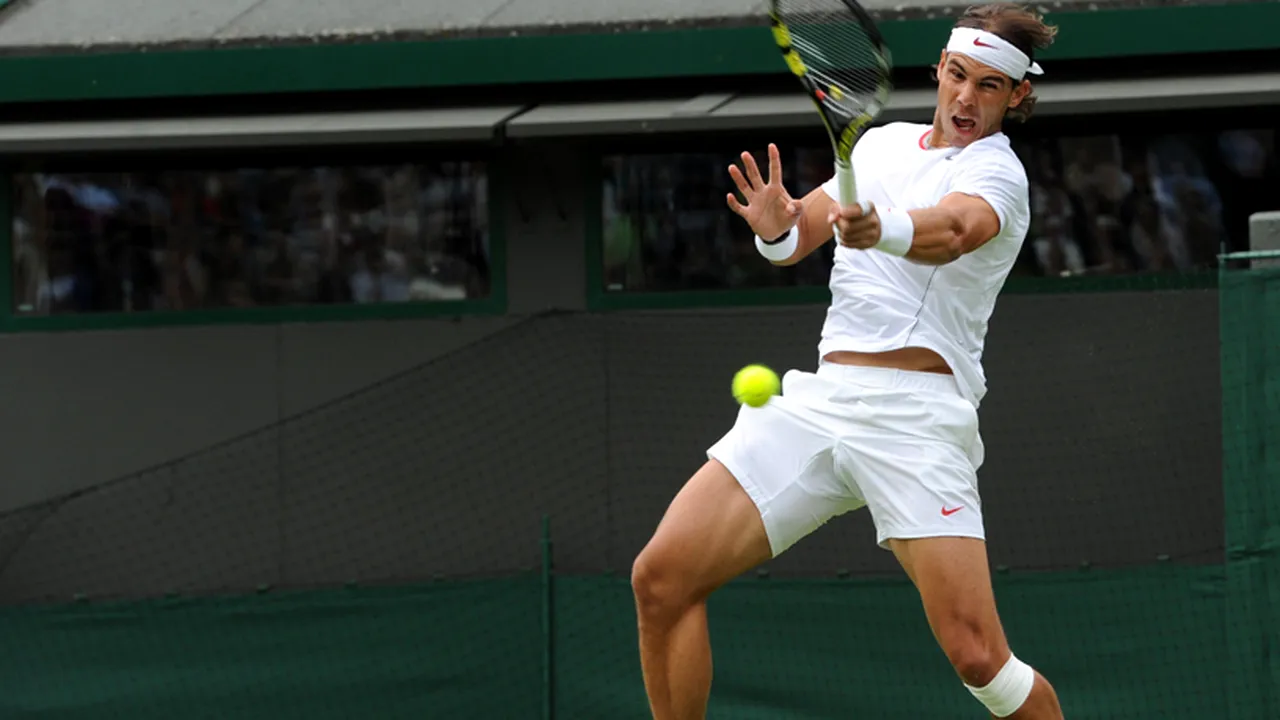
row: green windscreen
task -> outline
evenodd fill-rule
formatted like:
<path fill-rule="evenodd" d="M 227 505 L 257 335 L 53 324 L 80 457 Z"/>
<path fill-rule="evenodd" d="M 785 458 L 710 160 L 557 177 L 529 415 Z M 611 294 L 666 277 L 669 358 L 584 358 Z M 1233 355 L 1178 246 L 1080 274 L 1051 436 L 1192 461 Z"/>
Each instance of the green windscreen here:
<path fill-rule="evenodd" d="M 1226 627 L 1229 653 L 1226 671 L 1228 694 L 1227 716 L 1230 720 L 1280 716 L 1280 661 L 1274 650 L 1280 646 L 1280 267 L 1270 266 L 1224 270 L 1220 282 L 1224 459 L 1224 486 L 1227 571 Z"/>
<path fill-rule="evenodd" d="M 0 718 L 515 718 L 520 720 L 646 718 L 629 569 L 672 498 L 737 412 L 728 390 L 733 371 L 750 362 L 810 369 L 823 307 L 790 308 L 547 314 L 490 327 L 427 323 L 423 337 L 456 333 L 435 358 L 313 410 L 132 476 L 0 515 Z M 1051 678 L 1071 719 L 1252 720 L 1277 717 L 1280 504 L 1276 500 L 1280 306 L 1273 271 L 1226 271 L 1217 289 L 1019 295 L 1002 298 L 986 362 L 992 388 L 981 413 L 988 458 L 979 474 L 999 610 L 1015 653 Z M 730 719 L 984 718 L 932 637 L 915 591 L 875 539 L 866 512 L 838 518 L 778 558 L 712 595 L 709 606 L 715 670 L 710 717 Z"/>
<path fill-rule="evenodd" d="M 532 577 L 384 589 L 373 588 L 6 610 L 0 614 L 0 717 L 170 719 L 177 717 L 294 718 L 541 718 L 543 713 L 545 651 L 553 652 L 554 718 L 647 718 L 634 634 L 634 613 L 627 581 L 606 577 L 565 577 L 555 580 L 554 636 L 543 636 L 540 578 Z M 717 594 L 710 605 L 717 674 L 709 717 L 743 719 L 869 717 L 892 719 L 981 717 L 980 708 L 957 681 L 921 619 L 915 591 L 901 580 L 767 580 L 735 582 Z M 1222 569 L 1159 567 L 1121 572 L 1095 571 L 1035 574 L 997 582 L 1006 628 L 1019 641 L 1019 651 L 1055 680 L 1071 718 L 1219 718 L 1226 693 Z"/>

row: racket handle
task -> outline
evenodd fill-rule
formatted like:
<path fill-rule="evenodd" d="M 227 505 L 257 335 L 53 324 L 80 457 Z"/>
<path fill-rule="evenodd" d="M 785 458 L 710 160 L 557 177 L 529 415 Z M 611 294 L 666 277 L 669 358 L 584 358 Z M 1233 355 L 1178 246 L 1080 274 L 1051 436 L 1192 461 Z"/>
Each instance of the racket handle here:
<path fill-rule="evenodd" d="M 848 161 L 837 160 L 835 167 L 839 199 L 839 203 L 842 208 L 854 205 L 857 201 L 855 180 L 851 165 Z M 838 243 L 840 236 L 838 226 L 833 224 L 833 232 Z"/>
<path fill-rule="evenodd" d="M 857 200 L 856 185 L 852 167 L 848 161 L 837 160 L 835 167 L 836 175 L 839 191 L 839 201 L 842 207 L 846 207 L 856 204 Z"/>

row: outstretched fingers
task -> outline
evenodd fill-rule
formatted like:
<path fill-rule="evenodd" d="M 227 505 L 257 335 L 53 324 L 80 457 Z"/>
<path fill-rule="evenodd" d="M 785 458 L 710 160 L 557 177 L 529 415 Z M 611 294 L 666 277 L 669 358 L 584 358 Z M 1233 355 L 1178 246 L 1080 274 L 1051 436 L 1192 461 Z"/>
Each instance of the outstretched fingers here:
<path fill-rule="evenodd" d="M 743 175 L 741 170 L 735 165 L 729 165 L 729 173 L 739 191 L 749 203 L 754 190 Z"/>
<path fill-rule="evenodd" d="M 728 193 L 726 197 L 729 208 L 735 213 L 747 220 L 747 208 L 741 204 L 733 193 Z"/>
<path fill-rule="evenodd" d="M 782 170 L 779 150 L 775 143 L 770 143 L 768 147 L 769 167 L 769 184 L 776 184 L 781 185 L 782 181 Z"/>
<path fill-rule="evenodd" d="M 730 165 L 728 169 L 730 175 L 739 192 L 748 204 L 750 204 L 754 195 L 754 191 L 751 187 L 742 173 L 736 165 Z M 729 208 L 734 212 L 745 219 L 747 218 L 747 209 L 737 198 L 731 191 L 726 197 Z"/>
<path fill-rule="evenodd" d="M 744 151 L 741 156 L 746 173 L 746 177 L 750 181 L 753 188 L 758 190 L 764 188 L 766 184 L 760 173 L 759 167 L 757 165 L 753 156 L 748 152 Z"/>
<path fill-rule="evenodd" d="M 730 192 L 725 198 L 730 209 L 746 219 L 750 207 L 755 204 L 760 193 L 767 193 L 763 200 L 767 205 L 776 195 L 769 190 L 782 190 L 782 167 L 779 150 L 776 144 L 770 143 L 768 147 L 768 182 L 763 177 L 753 155 L 748 152 L 741 153 L 741 167 L 736 163 L 729 166 L 728 171 L 743 201 Z M 799 202 L 795 201 L 786 207 L 786 212 L 794 216 L 800 212 Z M 786 197 L 784 190 L 780 196 Z"/>

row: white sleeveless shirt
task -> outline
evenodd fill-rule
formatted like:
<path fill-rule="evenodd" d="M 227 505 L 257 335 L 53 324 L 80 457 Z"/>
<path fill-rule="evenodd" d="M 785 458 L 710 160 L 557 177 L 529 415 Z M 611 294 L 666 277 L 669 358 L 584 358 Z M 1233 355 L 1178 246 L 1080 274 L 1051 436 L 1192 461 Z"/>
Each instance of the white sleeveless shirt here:
<path fill-rule="evenodd" d="M 1030 225 L 1029 180 L 1006 135 L 997 133 L 960 148 L 932 148 L 926 144 L 931 124 L 892 123 L 869 130 L 855 146 L 852 161 L 859 199 L 902 210 L 932 207 L 949 193 L 964 193 L 984 198 L 996 212 L 1000 222 L 1000 233 L 980 248 L 946 265 L 928 266 L 875 250 L 856 250 L 837 245 L 829 284 L 832 296 L 819 345 L 819 358 L 833 351 L 879 352 L 908 347 L 923 347 L 935 351 L 948 363 L 964 396 L 977 408 L 987 390 L 982 361 L 985 337 L 998 294 L 1017 257 Z M 839 198 L 834 176 L 822 188 L 834 199 Z"/>

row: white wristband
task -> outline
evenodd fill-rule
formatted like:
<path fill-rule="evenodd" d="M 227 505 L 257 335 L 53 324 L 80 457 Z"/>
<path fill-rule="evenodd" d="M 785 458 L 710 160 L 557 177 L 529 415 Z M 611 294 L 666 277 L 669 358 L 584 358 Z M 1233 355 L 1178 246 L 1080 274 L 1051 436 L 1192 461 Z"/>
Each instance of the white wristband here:
<path fill-rule="evenodd" d="M 907 211 L 881 207 L 877 209 L 881 227 L 881 238 L 873 248 L 900 257 L 907 255 L 912 246 L 914 233 L 914 223 Z"/>
<path fill-rule="evenodd" d="M 780 262 L 789 259 L 794 253 L 798 245 L 798 227 L 793 226 L 788 234 L 781 240 L 775 243 L 765 242 L 759 235 L 755 235 L 755 243 L 758 253 L 772 262 Z"/>

